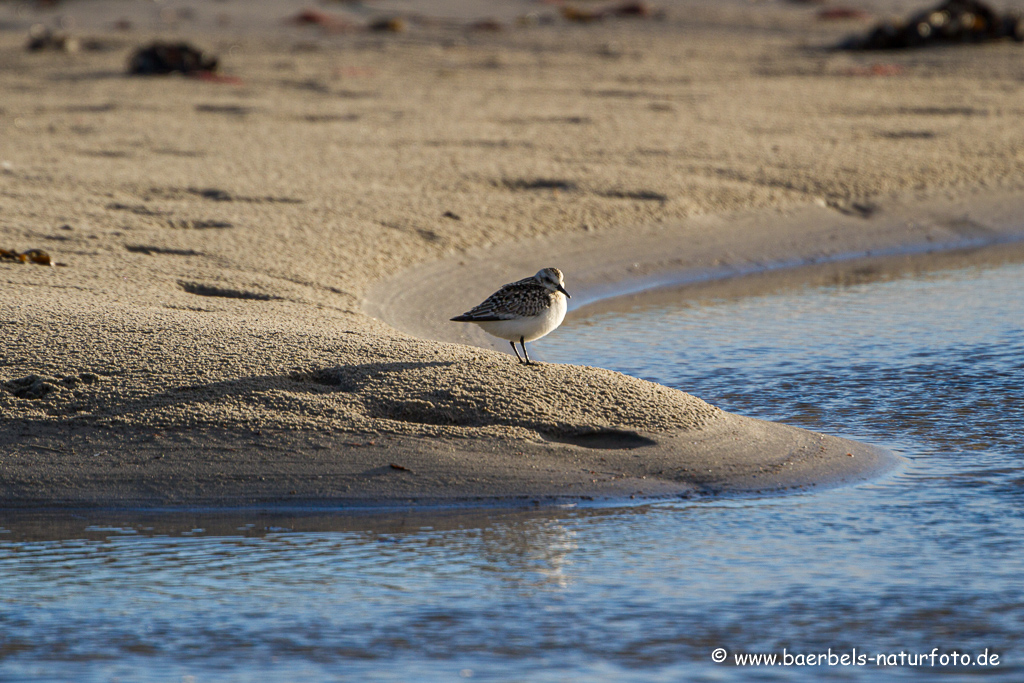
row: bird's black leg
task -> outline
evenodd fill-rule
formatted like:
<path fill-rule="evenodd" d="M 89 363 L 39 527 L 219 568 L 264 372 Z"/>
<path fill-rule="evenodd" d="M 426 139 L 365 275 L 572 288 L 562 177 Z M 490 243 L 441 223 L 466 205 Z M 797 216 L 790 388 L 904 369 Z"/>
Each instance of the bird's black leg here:
<path fill-rule="evenodd" d="M 525 344 L 524 337 L 521 336 L 520 341 L 521 347 L 522 345 L 524 355 L 526 359 L 525 363 L 528 365 L 531 364 Z M 514 348 L 514 342 L 513 345 Z"/>
<path fill-rule="evenodd" d="M 523 363 L 523 360 L 519 353 L 514 341 L 510 341 L 510 343 L 516 356 L 520 363 Z M 525 351 L 525 346 L 524 348 L 524 353 Z"/>

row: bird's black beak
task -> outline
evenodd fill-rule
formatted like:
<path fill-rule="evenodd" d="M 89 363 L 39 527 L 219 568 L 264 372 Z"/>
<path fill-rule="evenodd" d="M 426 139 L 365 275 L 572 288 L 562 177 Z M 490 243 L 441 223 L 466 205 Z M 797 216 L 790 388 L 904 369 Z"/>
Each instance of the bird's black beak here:
<path fill-rule="evenodd" d="M 557 289 L 557 290 L 565 295 L 567 299 L 571 299 L 571 297 L 567 291 L 565 290 L 563 286 L 559 285 L 558 284 Z"/>

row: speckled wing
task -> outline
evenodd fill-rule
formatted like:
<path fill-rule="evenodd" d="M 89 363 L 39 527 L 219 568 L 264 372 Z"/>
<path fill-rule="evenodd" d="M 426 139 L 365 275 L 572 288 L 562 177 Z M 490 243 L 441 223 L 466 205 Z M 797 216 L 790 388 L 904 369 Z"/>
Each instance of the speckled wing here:
<path fill-rule="evenodd" d="M 553 293 L 531 277 L 514 283 L 506 284 L 480 304 L 464 314 L 451 319 L 452 321 L 467 322 L 479 322 L 511 320 L 536 316 L 542 313 L 551 306 Z"/>

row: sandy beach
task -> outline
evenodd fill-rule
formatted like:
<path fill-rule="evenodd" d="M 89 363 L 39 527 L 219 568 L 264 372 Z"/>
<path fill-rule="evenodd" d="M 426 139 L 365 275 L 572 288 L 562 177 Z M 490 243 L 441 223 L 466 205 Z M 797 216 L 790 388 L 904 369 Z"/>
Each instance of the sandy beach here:
<path fill-rule="evenodd" d="M 865 20 L 823 21 L 816 6 L 787 3 L 660 3 L 661 15 L 571 23 L 550 4 L 449 2 L 427 10 L 411 2 L 316 6 L 346 21 L 344 30 L 284 23 L 307 5 L 293 2 L 141 4 L 80 0 L 41 10 L 0 2 L 0 249 L 47 251 L 56 266 L 0 260 L 0 506 L 213 507 L 496 503 L 784 491 L 859 480 L 892 469 L 900 458 L 871 446 L 730 414 L 686 393 L 597 368 L 550 364 L 521 367 L 505 344 L 448 320 L 508 282 L 550 266 L 561 268 L 575 304 L 658 284 L 719 279 L 779 266 L 831 262 L 836 278 L 859 267 L 845 255 L 920 254 L 1015 240 L 1024 234 L 1023 46 L 1014 42 L 901 52 L 842 52 L 828 49 L 848 34 L 866 31 L 876 18 L 920 7 L 905 2 L 872 2 Z M 133 49 L 156 38 L 188 41 L 220 57 L 219 79 L 128 76 L 125 64 Z M 25 50 L 34 23 L 67 27 L 87 45 L 76 52 Z M 401 31 L 369 31 L 366 24 L 401 16 Z"/>

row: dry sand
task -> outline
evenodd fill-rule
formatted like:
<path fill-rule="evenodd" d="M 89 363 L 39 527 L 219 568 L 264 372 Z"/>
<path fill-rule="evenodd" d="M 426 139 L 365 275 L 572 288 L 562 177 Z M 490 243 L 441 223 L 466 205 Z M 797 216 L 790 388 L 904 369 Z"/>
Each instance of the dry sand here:
<path fill-rule="evenodd" d="M 500 285 L 550 265 L 563 269 L 576 301 L 687 278 L 714 277 L 862 252 L 975 244 L 1015 238 L 1024 201 L 1024 62 L 1019 44 L 887 54 L 843 54 L 822 49 L 866 23 L 817 22 L 814 9 L 786 4 L 668 3 L 665 18 L 512 26 L 515 14 L 553 11 L 548 5 L 503 3 L 505 31 L 465 29 L 486 5 L 447 3 L 443 22 L 414 22 L 401 34 L 339 33 L 280 25 L 298 3 L 210 3 L 176 15 L 174 2 L 155 7 L 81 0 L 35 16 L 0 2 L 0 249 L 47 249 L 59 267 L 0 263 L 0 506 L 226 506 L 497 502 L 781 490 L 857 480 L 894 467 L 897 457 L 869 446 L 728 414 L 685 393 L 595 368 L 549 364 L 525 367 L 465 326 L 444 322 Z M 123 76 L 129 49 L 153 37 L 186 38 L 219 55 L 232 82 Z M 22 48 L 29 23 L 65 15 L 83 36 L 101 38 L 106 51 L 29 53 Z M 113 33 L 113 20 L 131 8 L 131 29 Z"/>

